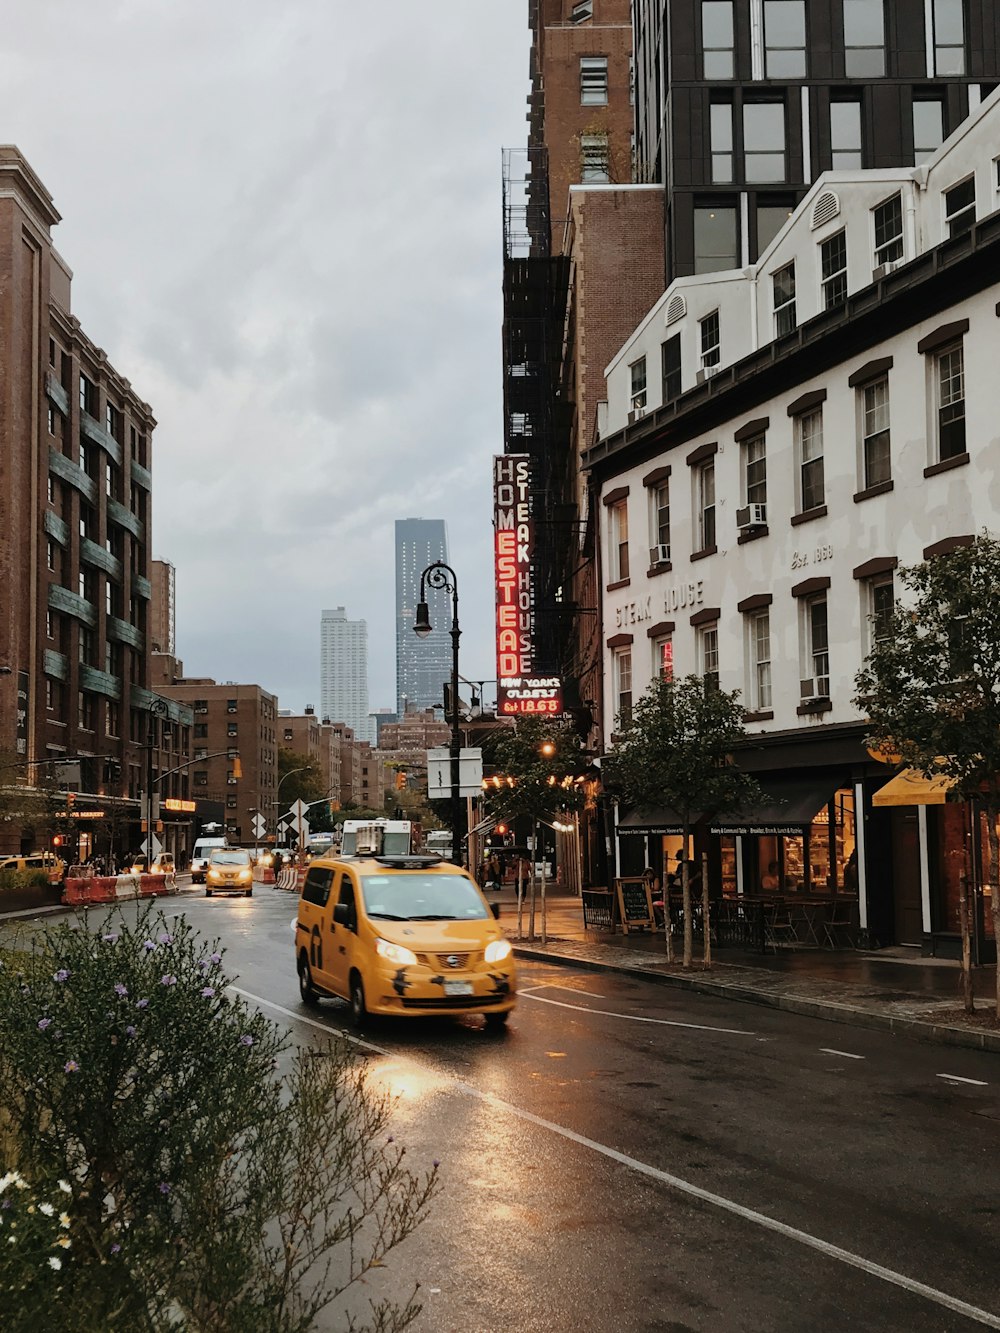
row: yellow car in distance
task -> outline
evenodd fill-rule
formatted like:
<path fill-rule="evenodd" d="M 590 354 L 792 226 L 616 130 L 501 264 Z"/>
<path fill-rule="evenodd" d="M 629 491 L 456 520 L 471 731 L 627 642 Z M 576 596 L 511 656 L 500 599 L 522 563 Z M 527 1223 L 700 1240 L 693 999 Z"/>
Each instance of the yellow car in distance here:
<path fill-rule="evenodd" d="M 468 873 L 433 856 L 391 855 L 340 859 L 328 856 L 310 863 L 300 896 L 295 932 L 296 965 L 302 1002 L 313 1007 L 323 994 L 348 999 L 355 1025 L 362 1026 L 369 1015 L 417 1016 L 482 1014 L 489 1029 L 503 1027 L 516 1002 L 516 973 L 512 949 L 480 889 Z"/>
<path fill-rule="evenodd" d="M 211 851 L 206 869 L 205 895 L 211 897 L 215 893 L 240 893 L 247 897 L 252 896 L 253 882 L 253 869 L 250 854 L 246 849 L 233 847 L 216 848 Z"/>

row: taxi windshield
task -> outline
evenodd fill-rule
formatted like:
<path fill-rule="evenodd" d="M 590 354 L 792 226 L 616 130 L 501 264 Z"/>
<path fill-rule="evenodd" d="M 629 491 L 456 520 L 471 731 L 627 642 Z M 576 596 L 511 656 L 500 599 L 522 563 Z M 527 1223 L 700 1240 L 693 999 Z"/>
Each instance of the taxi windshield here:
<path fill-rule="evenodd" d="M 210 858 L 211 863 L 215 865 L 247 865 L 250 861 L 249 852 L 239 850 L 226 850 L 224 851 L 213 851 Z"/>
<path fill-rule="evenodd" d="M 464 920 L 487 919 L 489 911 L 474 885 L 463 876 L 455 875 L 414 873 L 404 871 L 391 874 L 365 875 L 360 878 L 366 915 L 371 919 L 416 921 L 421 920 Z"/>

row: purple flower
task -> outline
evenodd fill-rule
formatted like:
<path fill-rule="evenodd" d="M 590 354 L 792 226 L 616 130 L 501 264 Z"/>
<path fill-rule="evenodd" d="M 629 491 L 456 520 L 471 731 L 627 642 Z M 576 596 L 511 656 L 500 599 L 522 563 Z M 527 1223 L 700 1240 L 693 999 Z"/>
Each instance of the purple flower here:
<path fill-rule="evenodd" d="M 110 933 L 104 935 L 101 937 L 103 942 L 112 943 L 116 943 L 119 937 L 117 933 Z"/>
<path fill-rule="evenodd" d="M 210 998 L 214 996 L 216 992 L 214 987 L 206 986 L 200 992 L 201 997 L 206 998 Z"/>
<path fill-rule="evenodd" d="M 210 966 L 209 960 L 203 959 L 198 962 L 198 968 L 203 971 L 207 971 Z"/>
<path fill-rule="evenodd" d="M 124 997 L 128 995 L 128 987 L 122 983 L 117 983 L 114 987 L 115 994 L 120 997 Z"/>
<path fill-rule="evenodd" d="M 171 1190 L 171 1186 L 169 1182 L 164 1181 L 159 1183 L 159 1192 L 165 1196 L 169 1194 Z"/>
<path fill-rule="evenodd" d="M 121 1248 L 120 1244 L 116 1242 L 110 1248 L 110 1253 L 114 1255 L 120 1252 Z"/>
<path fill-rule="evenodd" d="M 214 952 L 210 955 L 210 959 L 212 963 L 217 964 L 221 961 L 221 954 Z"/>
<path fill-rule="evenodd" d="M 131 1038 L 135 1037 L 137 1029 L 134 1026 L 130 1025 L 125 1028 L 125 1033 L 127 1037 Z"/>
<path fill-rule="evenodd" d="M 44 1031 L 52 1022 L 51 1018 L 47 1017 L 43 1017 L 38 1021 L 37 1026 L 39 1030 Z"/>
<path fill-rule="evenodd" d="M 248 1034 L 244 1034 L 239 1039 L 241 1046 L 250 1047 L 254 1044 L 254 1040 L 252 1036 Z"/>
<path fill-rule="evenodd" d="M 161 978 L 161 985 L 166 986 L 171 986 L 176 984 L 177 980 L 176 976 L 169 974 L 164 974 Z"/>
<path fill-rule="evenodd" d="M 64 1072 L 69 1073 L 78 1072 L 80 1067 L 75 1060 L 69 1059 L 64 1066 Z"/>
<path fill-rule="evenodd" d="M 433 1159 L 432 1166 L 436 1169 L 441 1165 L 439 1159 Z"/>
<path fill-rule="evenodd" d="M 53 974 L 53 979 L 58 982 L 62 982 L 68 979 L 70 975 L 70 970 L 62 968 L 57 971 Z"/>
<path fill-rule="evenodd" d="M 146 940 L 143 945 L 143 947 L 147 952 L 154 951 L 156 947 L 155 943 L 151 940 Z"/>
<path fill-rule="evenodd" d="M 140 998 L 136 1003 L 136 1009 L 143 1009 L 147 1007 L 149 1003 L 148 999 L 144 998 Z"/>
<path fill-rule="evenodd" d="M 168 945 L 173 943 L 173 936 L 166 932 L 159 933 L 158 939 L 160 943 Z"/>

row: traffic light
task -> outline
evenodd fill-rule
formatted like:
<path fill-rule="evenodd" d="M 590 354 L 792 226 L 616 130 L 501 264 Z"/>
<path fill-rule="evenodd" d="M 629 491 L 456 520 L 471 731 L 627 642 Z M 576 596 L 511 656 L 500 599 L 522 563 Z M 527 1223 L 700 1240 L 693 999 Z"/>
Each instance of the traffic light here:
<path fill-rule="evenodd" d="M 235 756 L 233 762 L 233 775 L 235 779 L 239 780 L 243 778 L 240 756 Z"/>
<path fill-rule="evenodd" d="M 54 835 L 52 838 L 52 845 L 54 848 L 58 848 L 62 846 L 64 841 L 62 836 L 58 835 Z"/>
<path fill-rule="evenodd" d="M 405 771 L 397 771 L 395 785 L 397 790 L 401 790 L 407 788 L 407 775 Z"/>
<path fill-rule="evenodd" d="M 71 808 L 74 804 L 76 799 L 76 793 L 67 790 L 66 795 L 66 805 Z"/>
<path fill-rule="evenodd" d="M 507 825 L 501 822 L 495 825 L 495 831 L 497 835 L 503 836 L 507 834 L 508 830 Z"/>

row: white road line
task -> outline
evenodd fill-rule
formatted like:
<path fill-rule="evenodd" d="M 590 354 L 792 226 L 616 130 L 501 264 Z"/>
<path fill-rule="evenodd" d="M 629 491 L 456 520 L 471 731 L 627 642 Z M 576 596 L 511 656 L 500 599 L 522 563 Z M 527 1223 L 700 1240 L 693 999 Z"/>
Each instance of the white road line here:
<path fill-rule="evenodd" d="M 706 1025 L 624 1014 L 616 1012 L 576 1005 L 558 1001 L 529 992 L 518 990 L 519 997 L 596 1016 L 607 1016 L 633 1022 L 669 1026 L 713 1032 L 748 1036 L 756 1034 L 745 1030 L 723 1028 Z"/>
<path fill-rule="evenodd" d="M 937 1077 L 950 1082 L 959 1083 L 977 1086 L 989 1086 L 988 1082 L 949 1074 L 938 1074 Z"/>
<path fill-rule="evenodd" d="M 528 1111 L 452 1076 L 444 1078 L 464 1094 L 550 1132 L 680 1192 L 784 1237 L 956 1313 L 984 1326 L 1000 1330 L 1000 1317 L 796 1228 L 709 1191 Z M 329 1027 L 243 989 L 231 985 L 231 990 L 260 1005 L 287 1016 L 295 1021 L 330 1032 Z M 352 1038 L 358 1046 L 395 1059 L 413 1059 L 358 1038 Z"/>
<path fill-rule="evenodd" d="M 832 1048 L 819 1048 L 821 1052 L 833 1055 L 856 1060 L 863 1060 L 867 1058 L 857 1054 L 839 1050 Z"/>

